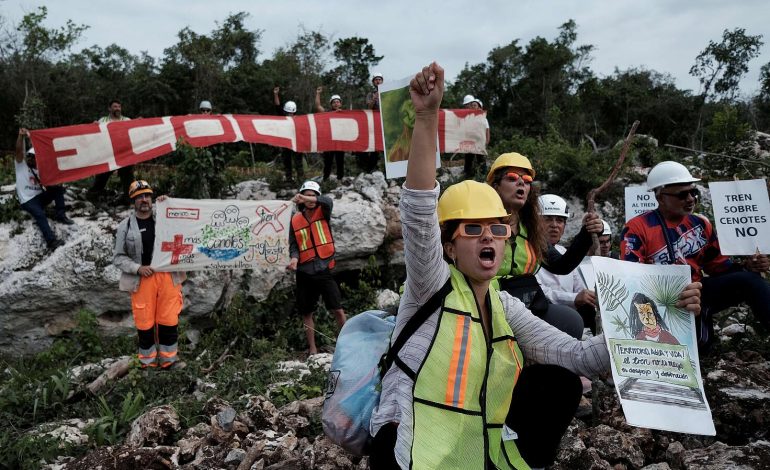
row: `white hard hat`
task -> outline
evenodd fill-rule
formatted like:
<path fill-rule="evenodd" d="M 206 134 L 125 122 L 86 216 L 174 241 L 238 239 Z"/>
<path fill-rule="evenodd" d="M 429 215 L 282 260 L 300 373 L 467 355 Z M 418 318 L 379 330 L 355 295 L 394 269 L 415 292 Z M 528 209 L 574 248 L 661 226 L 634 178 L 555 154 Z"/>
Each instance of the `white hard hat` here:
<path fill-rule="evenodd" d="M 483 103 L 479 98 L 475 98 L 474 101 L 478 103 L 480 108 L 483 108 Z"/>
<path fill-rule="evenodd" d="M 466 95 L 464 96 L 462 104 L 465 105 L 466 105 L 476 100 L 475 99 L 473 96 L 474 95 Z"/>
<path fill-rule="evenodd" d="M 674 184 L 685 184 L 700 181 L 700 179 L 693 177 L 684 165 L 673 161 L 665 161 L 656 165 L 649 173 L 647 179 L 647 184 L 648 190 L 654 190 L 661 187 Z"/>
<path fill-rule="evenodd" d="M 606 221 L 602 220 L 603 226 L 603 230 L 601 234 L 602 236 L 607 235 L 612 235 L 612 233 L 611 229 L 609 225 Z"/>
<path fill-rule="evenodd" d="M 557 195 L 549 194 L 545 194 L 539 197 L 539 200 L 543 216 L 552 216 L 569 217 L 569 214 L 567 210 L 567 204 L 565 200 Z"/>
<path fill-rule="evenodd" d="M 310 180 L 308 180 L 303 183 L 299 190 L 300 194 L 306 190 L 311 190 L 317 193 L 317 195 L 321 195 L 320 187 L 318 183 L 314 181 Z"/>
<path fill-rule="evenodd" d="M 27 150 L 26 154 L 29 155 L 35 155 L 35 151 L 34 147 L 31 147 Z"/>
<path fill-rule="evenodd" d="M 283 107 L 283 111 L 287 113 L 296 113 L 297 111 L 297 106 L 295 102 L 293 101 L 288 101 L 284 103 Z"/>
<path fill-rule="evenodd" d="M 337 94 L 335 94 L 331 96 L 329 101 L 330 103 L 334 101 L 335 100 L 340 100 L 341 103 L 342 101 L 341 96 Z"/>
<path fill-rule="evenodd" d="M 374 72 L 372 76 L 372 80 L 374 80 L 376 78 L 381 78 L 382 80 L 383 76 L 382 73 L 376 72 Z"/>
<path fill-rule="evenodd" d="M 204 109 L 211 110 L 212 108 L 211 102 L 206 100 L 200 102 L 199 109 Z"/>

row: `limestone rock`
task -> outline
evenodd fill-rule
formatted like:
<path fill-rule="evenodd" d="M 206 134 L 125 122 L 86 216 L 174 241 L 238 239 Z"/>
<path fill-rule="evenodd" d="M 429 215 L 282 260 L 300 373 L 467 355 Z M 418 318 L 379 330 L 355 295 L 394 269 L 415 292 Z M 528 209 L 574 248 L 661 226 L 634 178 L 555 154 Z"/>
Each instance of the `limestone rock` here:
<path fill-rule="evenodd" d="M 133 422 L 130 430 L 126 439 L 126 444 L 132 447 L 149 446 L 161 444 L 165 442 L 176 432 L 180 430 L 180 420 L 174 408 L 169 405 L 163 405 L 152 409 L 142 415 Z"/>

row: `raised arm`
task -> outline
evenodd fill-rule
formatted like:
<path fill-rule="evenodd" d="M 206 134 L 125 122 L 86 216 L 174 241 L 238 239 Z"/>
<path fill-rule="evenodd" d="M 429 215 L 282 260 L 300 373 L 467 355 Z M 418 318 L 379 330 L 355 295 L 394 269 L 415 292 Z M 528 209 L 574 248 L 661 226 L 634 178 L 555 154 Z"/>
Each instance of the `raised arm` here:
<path fill-rule="evenodd" d="M 30 135 L 26 128 L 20 128 L 17 138 L 15 149 L 15 158 L 16 162 L 21 163 L 24 159 L 25 155 L 24 154 L 24 138 Z"/>
<path fill-rule="evenodd" d="M 438 110 L 444 93 L 444 69 L 434 62 L 426 67 L 411 80 L 409 89 L 416 116 L 407 171 L 405 186 L 414 190 L 429 190 L 434 188 L 436 175 L 435 161 L 438 126 Z"/>
<path fill-rule="evenodd" d="M 316 87 L 315 102 L 316 111 L 319 112 L 325 112 L 325 108 L 322 106 L 321 102 L 320 97 L 323 87 Z"/>
<path fill-rule="evenodd" d="M 277 107 L 281 107 L 279 106 L 281 105 L 279 91 L 280 93 L 280 87 L 276 86 L 273 90 L 274 105 Z"/>

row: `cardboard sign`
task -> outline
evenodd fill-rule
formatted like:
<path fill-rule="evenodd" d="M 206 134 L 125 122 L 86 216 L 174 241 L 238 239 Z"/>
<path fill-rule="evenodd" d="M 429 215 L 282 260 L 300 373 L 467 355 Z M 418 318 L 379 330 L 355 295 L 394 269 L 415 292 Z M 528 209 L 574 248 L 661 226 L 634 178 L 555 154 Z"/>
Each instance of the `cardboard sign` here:
<path fill-rule="evenodd" d="M 711 411 L 704 392 L 697 347 L 694 315 L 675 306 L 679 293 L 691 282 L 690 267 L 685 265 L 653 265 L 621 261 L 603 257 L 592 257 L 603 328 L 611 359 L 611 370 L 626 420 L 631 425 L 668 431 L 707 435 L 716 435 Z"/>
<path fill-rule="evenodd" d="M 766 254 L 770 253 L 770 202 L 768 198 L 767 184 L 765 179 L 718 182 L 709 183 L 714 213 L 715 224 L 722 254 L 727 255 L 753 255 L 757 253 Z"/>
<path fill-rule="evenodd" d="M 658 204 L 653 192 L 648 190 L 646 185 L 639 185 L 637 186 L 629 186 L 625 187 L 625 221 L 627 222 L 634 217 L 657 208 Z"/>
<path fill-rule="evenodd" d="M 212 269 L 247 269 L 273 267 L 279 270 L 284 270 L 289 261 L 289 249 L 288 245 L 292 205 L 290 201 L 199 200 L 169 198 L 157 203 L 154 249 L 151 266 L 158 271 L 186 271 Z"/>

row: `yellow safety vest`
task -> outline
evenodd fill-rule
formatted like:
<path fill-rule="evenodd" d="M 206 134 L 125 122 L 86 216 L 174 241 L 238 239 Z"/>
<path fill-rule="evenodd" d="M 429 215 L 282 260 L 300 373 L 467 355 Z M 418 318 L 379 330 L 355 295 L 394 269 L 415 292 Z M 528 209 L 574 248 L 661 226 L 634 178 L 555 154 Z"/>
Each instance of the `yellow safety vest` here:
<path fill-rule="evenodd" d="M 491 322 L 491 338 L 486 338 L 473 292 L 463 274 L 450 265 L 452 292 L 444 299 L 435 336 L 423 364 L 416 374 L 413 395 L 413 441 L 411 451 L 412 469 L 486 469 L 488 462 L 502 469 L 530 470 L 521 457 L 513 440 L 503 440 L 502 429 L 510 406 L 513 389 L 523 365 L 523 357 L 506 319 L 497 290 L 490 286 L 488 293 Z"/>

